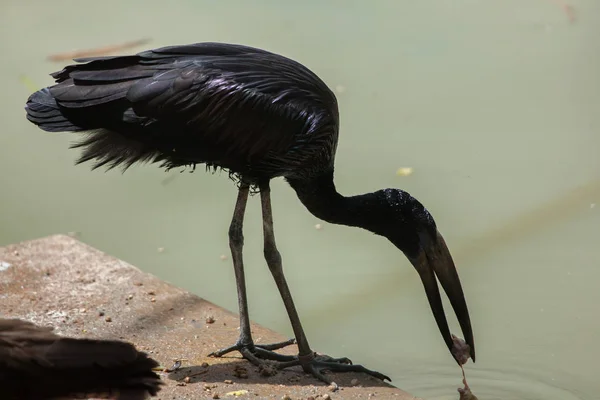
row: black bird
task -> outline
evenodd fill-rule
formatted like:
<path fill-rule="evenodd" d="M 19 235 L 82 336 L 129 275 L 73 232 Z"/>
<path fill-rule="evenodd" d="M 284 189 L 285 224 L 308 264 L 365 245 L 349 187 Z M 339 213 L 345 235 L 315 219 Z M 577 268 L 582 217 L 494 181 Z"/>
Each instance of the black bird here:
<path fill-rule="evenodd" d="M 68 338 L 54 334 L 51 327 L 41 327 L 26 321 L 15 319 L 0 319 L 0 398 L 8 400 L 41 400 L 73 397 L 83 394 L 115 394 L 119 400 L 144 400 L 148 395 L 155 396 L 162 385 L 160 377 L 151 369 L 158 366 L 157 362 L 141 352 L 137 351 L 133 345 L 122 341 Z"/>
<path fill-rule="evenodd" d="M 411 261 L 421 277 L 436 321 L 447 346 L 452 350 L 452 340 L 442 305 L 436 277 L 448 295 L 475 360 L 475 351 L 469 314 L 460 281 L 450 253 L 430 213 L 412 196 L 400 189 L 385 189 L 370 193 L 346 197 L 337 192 L 334 183 L 334 161 L 338 141 L 339 117 L 336 96 L 317 75 L 296 61 L 264 50 L 240 45 L 217 43 L 199 43 L 145 51 L 136 55 L 80 59 L 52 75 L 56 84 L 31 94 L 26 104 L 27 118 L 42 129 L 51 132 L 66 131 L 85 132 L 85 138 L 71 147 L 84 149 L 78 163 L 95 160 L 94 168 L 105 166 L 109 169 L 120 165 L 124 170 L 137 162 L 159 162 L 166 168 L 203 164 L 209 169 L 229 171 L 240 187 L 229 231 L 229 237 L 237 285 L 240 319 L 240 335 L 236 344 L 213 354 L 218 357 L 235 350 L 256 365 L 263 365 L 264 359 L 277 360 L 279 368 L 297 365 L 325 382 L 330 381 L 319 372 L 323 369 L 339 371 L 363 371 L 383 379 L 389 379 L 384 375 L 350 363 L 346 358 L 335 359 L 316 355 L 309 345 L 283 273 L 281 257 L 275 243 L 270 195 L 270 180 L 282 176 L 296 192 L 300 200 L 313 215 L 327 222 L 362 228 L 387 238 Z M 289 316 L 299 350 L 298 357 L 280 355 L 271 351 L 293 343 L 292 341 L 270 345 L 254 345 L 250 329 L 242 255 L 243 238 L 242 225 L 248 196 L 251 189 L 260 191 L 263 217 L 264 254 Z"/>

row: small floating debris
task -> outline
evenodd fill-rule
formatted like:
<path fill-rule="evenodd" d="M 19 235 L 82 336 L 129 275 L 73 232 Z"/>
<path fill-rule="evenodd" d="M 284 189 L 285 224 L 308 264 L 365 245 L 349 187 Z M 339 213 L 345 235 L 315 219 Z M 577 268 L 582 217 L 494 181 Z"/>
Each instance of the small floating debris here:
<path fill-rule="evenodd" d="M 322 228 L 323 228 L 321 224 L 316 224 L 315 227 L 316 230 L 322 230 Z"/>
<path fill-rule="evenodd" d="M 335 88 L 336 92 L 340 94 L 344 93 L 346 90 L 345 86 L 341 85 L 337 85 Z"/>
<path fill-rule="evenodd" d="M 575 7 L 571 5 L 566 3 L 566 1 L 562 0 L 553 0 L 553 2 L 557 4 L 563 11 L 567 17 L 570 23 L 572 23 L 576 22 L 577 18 Z"/>
<path fill-rule="evenodd" d="M 227 260 L 228 257 L 224 254 L 223 253 L 220 257 L 221 260 L 223 261 Z"/>
<path fill-rule="evenodd" d="M 413 168 L 409 167 L 401 167 L 396 171 L 396 175 L 399 176 L 408 176 L 412 174 L 413 172 Z"/>
<path fill-rule="evenodd" d="M 111 45 L 93 49 L 81 50 L 69 52 L 54 54 L 48 56 L 47 59 L 54 62 L 65 61 L 69 61 L 78 58 L 100 56 L 104 56 L 146 44 L 151 40 L 147 38 L 144 38 L 115 45 Z"/>
<path fill-rule="evenodd" d="M 19 80 L 29 91 L 34 92 L 38 90 L 39 90 L 40 86 L 33 82 L 32 79 L 25 75 L 20 75 Z"/>
<path fill-rule="evenodd" d="M 157 252 L 162 253 L 166 250 L 165 249 L 164 247 L 158 247 L 157 250 Z"/>

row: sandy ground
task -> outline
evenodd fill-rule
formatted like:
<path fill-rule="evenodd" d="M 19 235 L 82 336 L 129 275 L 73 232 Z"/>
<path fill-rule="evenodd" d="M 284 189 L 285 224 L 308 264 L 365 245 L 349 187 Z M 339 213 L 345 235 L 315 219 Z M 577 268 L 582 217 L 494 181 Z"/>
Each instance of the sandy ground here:
<path fill-rule="evenodd" d="M 187 359 L 177 371 L 162 374 L 165 385 L 157 398 L 164 399 L 239 398 L 340 399 L 374 398 L 407 400 L 415 398 L 396 388 L 364 374 L 332 374 L 333 379 L 341 388 L 336 392 L 298 369 L 285 370 L 269 377 L 262 376 L 256 367 L 239 357 L 238 353 L 219 359 L 206 357 L 211 351 L 234 343 L 238 335 L 238 320 L 237 316 L 195 295 L 173 286 L 122 261 L 103 253 L 68 236 L 57 235 L 0 248 L 0 315 L 5 318 L 21 318 L 43 325 L 53 325 L 59 334 L 83 337 L 116 338 L 129 341 L 150 354 L 165 367 L 172 367 L 174 359 Z M 277 342 L 288 339 L 254 323 L 253 335 L 257 343 Z M 297 350 L 294 345 L 283 351 L 293 355 Z"/>

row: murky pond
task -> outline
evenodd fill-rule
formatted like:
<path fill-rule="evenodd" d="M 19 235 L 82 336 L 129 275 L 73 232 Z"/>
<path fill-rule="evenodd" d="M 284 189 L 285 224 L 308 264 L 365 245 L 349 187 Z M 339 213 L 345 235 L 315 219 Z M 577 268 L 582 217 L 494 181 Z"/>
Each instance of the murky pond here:
<path fill-rule="evenodd" d="M 235 188 L 224 174 L 164 172 L 153 166 L 135 167 L 126 173 L 89 171 L 89 166 L 72 166 L 78 152 L 66 149 L 74 136 L 46 134 L 26 121 L 22 105 L 33 88 L 52 83 L 48 75 L 63 65 L 45 60 L 52 53 L 98 47 L 148 37 L 151 47 L 205 41 L 235 42 L 261 47 L 298 59 L 319 74 L 338 94 L 342 123 L 336 174 L 338 189 L 347 195 L 387 187 L 402 187 L 419 199 L 431 210 L 455 257 L 469 303 L 478 349 L 478 362 L 467 366 L 469 383 L 481 400 L 600 399 L 599 379 L 600 229 L 600 52 L 597 45 L 600 22 L 600 1 L 572 0 L 577 20 L 570 22 L 569 8 L 559 0 L 508 0 L 500 2 L 468 0 L 280 2 L 274 1 L 181 1 L 171 3 L 145 0 L 91 2 L 29 0 L 25 2 L 5 1 L 0 6 L 0 80 L 0 245 L 61 232 L 80 232 L 80 239 L 232 310 L 236 310 L 235 287 L 228 248 L 227 230 L 236 196 Z M 272 184 L 276 231 L 288 279 L 312 346 L 331 355 L 345 356 L 390 375 L 397 386 L 429 400 L 457 399 L 461 375 L 440 338 L 418 277 L 408 262 L 389 242 L 363 231 L 321 223 L 305 210 L 286 183 L 277 181 Z M 253 197 L 248 207 L 245 254 L 252 319 L 287 335 L 293 333 L 263 258 L 259 202 Z M 399 167 L 414 168 L 410 176 L 397 176 Z"/>

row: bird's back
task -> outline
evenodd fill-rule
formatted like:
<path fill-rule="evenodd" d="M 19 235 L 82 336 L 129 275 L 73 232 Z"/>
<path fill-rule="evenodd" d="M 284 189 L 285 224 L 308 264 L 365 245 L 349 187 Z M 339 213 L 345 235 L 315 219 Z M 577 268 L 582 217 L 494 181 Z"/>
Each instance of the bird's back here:
<path fill-rule="evenodd" d="M 82 393 L 98 394 L 107 393 L 124 393 L 131 399 L 142 399 L 148 395 L 155 395 L 160 389 L 161 382 L 159 376 L 151 370 L 159 364 L 144 353 L 137 351 L 133 345 L 118 341 L 66 338 L 54 334 L 51 328 L 40 327 L 25 321 L 14 319 L 0 319 L 0 398 L 5 399 L 40 400 L 71 396 Z"/>
<path fill-rule="evenodd" d="M 219 43 L 201 43 L 192 45 L 168 47 L 147 51 L 131 56 L 82 59 L 80 64 L 71 65 L 52 75 L 56 81 L 55 85 L 30 95 L 26 108 L 28 119 L 46 131 L 86 131 L 87 137 L 77 145 L 84 149 L 80 161 L 96 160 L 96 166 L 127 167 L 138 161 L 162 162 L 166 167 L 200 163 L 227 169 L 252 179 L 310 173 L 314 169 L 333 162 L 338 134 L 338 111 L 335 96 L 322 80 L 307 68 L 288 58 L 262 50 L 244 46 Z"/>

